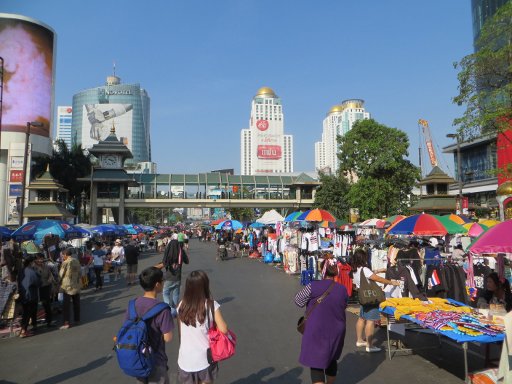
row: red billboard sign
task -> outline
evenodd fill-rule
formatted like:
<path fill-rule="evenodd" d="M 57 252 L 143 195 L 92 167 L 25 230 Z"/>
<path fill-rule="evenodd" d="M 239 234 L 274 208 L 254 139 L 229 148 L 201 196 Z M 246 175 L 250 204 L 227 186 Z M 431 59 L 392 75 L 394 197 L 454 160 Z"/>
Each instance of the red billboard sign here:
<path fill-rule="evenodd" d="M 281 159 L 282 155 L 282 151 L 281 146 L 275 145 L 258 145 L 257 150 L 257 157 L 260 159 L 265 159 L 276 160 Z"/>
<path fill-rule="evenodd" d="M 9 179 L 11 183 L 22 183 L 23 177 L 23 171 L 21 170 L 11 170 L 10 173 L 10 179 Z"/>

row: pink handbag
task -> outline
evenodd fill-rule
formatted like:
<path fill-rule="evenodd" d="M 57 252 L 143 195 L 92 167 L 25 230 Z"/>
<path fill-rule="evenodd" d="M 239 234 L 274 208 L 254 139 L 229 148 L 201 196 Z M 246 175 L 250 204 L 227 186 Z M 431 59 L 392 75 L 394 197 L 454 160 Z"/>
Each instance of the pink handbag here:
<path fill-rule="evenodd" d="M 220 332 L 217 327 L 214 319 L 213 304 L 210 308 L 211 316 L 212 314 L 213 324 L 209 328 L 208 332 L 208 336 L 210 348 L 208 352 L 208 360 L 210 364 L 224 360 L 225 360 L 231 357 L 235 354 L 236 344 L 236 335 L 231 331 L 229 329 L 227 334 Z"/>

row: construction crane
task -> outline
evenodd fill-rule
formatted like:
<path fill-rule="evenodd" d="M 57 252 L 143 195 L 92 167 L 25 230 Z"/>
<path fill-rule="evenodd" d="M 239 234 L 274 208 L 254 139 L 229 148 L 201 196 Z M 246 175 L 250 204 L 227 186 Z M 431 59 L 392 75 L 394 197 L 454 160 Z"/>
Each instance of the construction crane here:
<path fill-rule="evenodd" d="M 428 121 L 423 119 L 419 119 L 418 122 L 418 126 L 421 127 L 425 141 L 427 150 L 432 167 L 438 166 L 438 162 L 434 148 L 431 135 L 429 126 Z M 420 159 L 420 167 L 421 165 L 421 158 Z M 421 156 L 421 152 L 420 155 Z"/>

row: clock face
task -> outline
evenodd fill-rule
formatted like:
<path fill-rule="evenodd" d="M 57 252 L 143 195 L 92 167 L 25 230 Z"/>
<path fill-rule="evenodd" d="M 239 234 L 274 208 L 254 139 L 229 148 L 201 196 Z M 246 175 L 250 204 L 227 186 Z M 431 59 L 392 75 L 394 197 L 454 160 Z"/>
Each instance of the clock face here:
<path fill-rule="evenodd" d="M 101 162 L 103 167 L 106 168 L 120 168 L 121 166 L 121 161 L 119 156 L 115 155 L 106 155 L 102 157 L 102 161 Z"/>

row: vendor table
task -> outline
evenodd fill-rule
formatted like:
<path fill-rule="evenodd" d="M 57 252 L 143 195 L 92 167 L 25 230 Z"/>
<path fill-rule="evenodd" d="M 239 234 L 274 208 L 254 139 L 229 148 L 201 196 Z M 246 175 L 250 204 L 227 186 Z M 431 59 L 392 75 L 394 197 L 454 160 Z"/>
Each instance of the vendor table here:
<path fill-rule="evenodd" d="M 437 335 L 446 337 L 462 345 L 464 360 L 465 379 L 467 382 L 468 376 L 468 343 L 471 342 L 484 344 L 489 343 L 502 342 L 504 339 L 504 333 L 501 333 L 495 336 L 483 335 L 475 336 L 471 336 L 454 332 L 455 331 L 445 331 L 439 330 L 429 327 L 425 327 L 425 325 L 413 316 L 407 315 L 400 316 L 400 321 L 405 320 L 418 325 L 422 328 L 430 330 Z M 396 308 L 389 306 L 380 309 L 381 313 L 385 314 L 389 318 L 394 316 Z M 389 330 L 390 328 L 390 322 L 388 320 L 387 329 L 388 357 L 391 361 L 391 351 L 389 350 L 390 342 Z M 460 306 L 468 306 L 464 304 L 451 299 L 446 299 L 451 303 Z"/>

